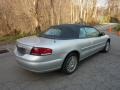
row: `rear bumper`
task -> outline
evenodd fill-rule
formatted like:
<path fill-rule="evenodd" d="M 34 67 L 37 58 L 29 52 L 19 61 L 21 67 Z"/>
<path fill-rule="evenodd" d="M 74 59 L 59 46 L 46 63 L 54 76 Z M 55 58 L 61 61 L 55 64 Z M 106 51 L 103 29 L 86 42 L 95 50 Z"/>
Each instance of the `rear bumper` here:
<path fill-rule="evenodd" d="M 53 71 L 61 68 L 64 60 L 63 58 L 58 58 L 54 56 L 56 55 L 51 56 L 53 55 L 43 56 L 36 56 L 27 54 L 23 55 L 20 55 L 17 50 L 16 48 L 14 51 L 16 58 L 17 63 L 23 68 L 30 71 L 35 72 L 44 72 Z"/>
<path fill-rule="evenodd" d="M 53 71 L 61 68 L 63 61 L 62 59 L 51 60 L 44 62 L 39 62 L 24 60 L 23 58 L 17 57 L 16 58 L 16 59 L 19 65 L 23 68 L 30 71 L 35 72 L 44 72 Z"/>

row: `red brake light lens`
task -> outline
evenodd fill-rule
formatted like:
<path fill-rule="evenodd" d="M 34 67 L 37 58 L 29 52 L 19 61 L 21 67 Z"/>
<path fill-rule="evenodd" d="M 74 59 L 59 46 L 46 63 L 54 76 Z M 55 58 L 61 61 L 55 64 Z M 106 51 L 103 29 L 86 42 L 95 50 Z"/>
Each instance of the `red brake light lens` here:
<path fill-rule="evenodd" d="M 52 53 L 52 49 L 46 48 L 32 48 L 31 53 L 29 54 L 34 55 L 42 56 L 47 55 L 51 55 Z"/>

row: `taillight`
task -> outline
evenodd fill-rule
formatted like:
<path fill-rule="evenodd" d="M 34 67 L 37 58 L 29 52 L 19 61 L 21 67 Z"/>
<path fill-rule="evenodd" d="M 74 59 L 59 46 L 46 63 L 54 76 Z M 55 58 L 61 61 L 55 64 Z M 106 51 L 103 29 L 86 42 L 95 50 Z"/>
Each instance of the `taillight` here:
<path fill-rule="evenodd" d="M 33 55 L 37 55 L 40 56 L 44 55 L 48 55 L 52 54 L 52 49 L 48 48 L 32 48 L 31 53 L 29 54 Z"/>

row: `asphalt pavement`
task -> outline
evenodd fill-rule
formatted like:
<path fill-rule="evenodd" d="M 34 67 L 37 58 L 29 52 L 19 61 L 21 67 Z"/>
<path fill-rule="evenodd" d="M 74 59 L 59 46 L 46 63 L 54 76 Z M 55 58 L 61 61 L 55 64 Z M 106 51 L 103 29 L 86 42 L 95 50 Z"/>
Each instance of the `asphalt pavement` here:
<path fill-rule="evenodd" d="M 19 66 L 16 62 L 14 54 L 13 55 L 14 44 L 11 44 L 0 46 L 0 50 L 4 49 L 8 49 L 6 50 L 10 51 L 2 54 L 0 54 L 0 90 L 120 90 L 120 37 L 116 36 L 115 34 L 106 32 L 105 30 L 107 30 L 111 25 L 112 27 L 116 25 L 111 24 L 107 25 L 101 25 L 101 30 L 104 29 L 103 31 L 110 35 L 111 39 L 111 51 L 108 53 L 103 53 L 101 52 L 94 55 L 88 58 L 81 62 L 77 71 L 71 75 L 66 75 L 60 72 L 61 71 L 57 71 L 46 73 L 44 73 L 40 74 L 27 71 L 19 67 Z"/>

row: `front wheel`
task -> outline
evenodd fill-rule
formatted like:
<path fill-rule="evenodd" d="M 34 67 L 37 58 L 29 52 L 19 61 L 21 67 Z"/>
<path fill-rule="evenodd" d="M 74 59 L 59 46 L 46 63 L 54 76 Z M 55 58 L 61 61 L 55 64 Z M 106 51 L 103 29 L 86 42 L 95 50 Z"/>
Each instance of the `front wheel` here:
<path fill-rule="evenodd" d="M 76 53 L 72 53 L 68 55 L 65 60 L 62 67 L 62 71 L 67 74 L 71 74 L 77 69 L 78 65 L 78 57 Z"/>
<path fill-rule="evenodd" d="M 105 46 L 103 50 L 105 52 L 109 52 L 111 47 L 110 48 L 110 43 L 111 42 L 107 41 Z"/>

